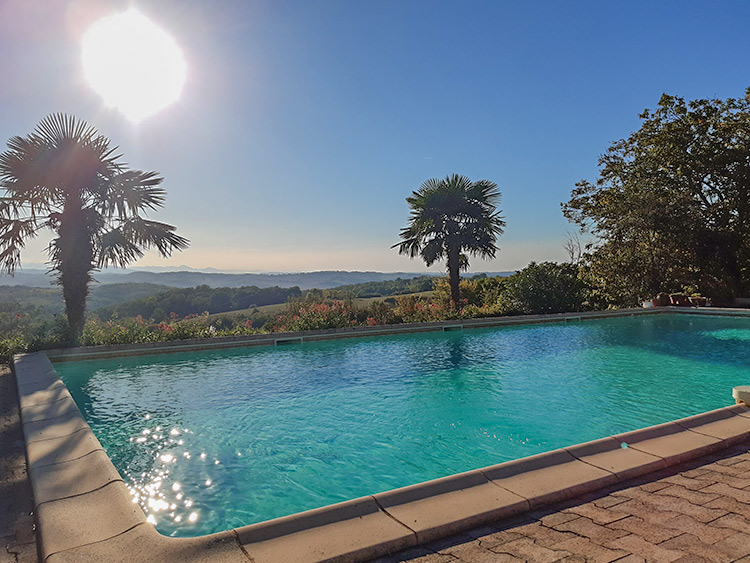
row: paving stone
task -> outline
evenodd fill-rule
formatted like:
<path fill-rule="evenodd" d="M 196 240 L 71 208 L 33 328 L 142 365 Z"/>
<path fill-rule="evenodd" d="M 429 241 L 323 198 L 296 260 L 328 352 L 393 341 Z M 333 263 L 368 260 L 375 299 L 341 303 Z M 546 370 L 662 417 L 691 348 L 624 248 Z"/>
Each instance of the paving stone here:
<path fill-rule="evenodd" d="M 628 501 L 612 507 L 611 510 L 616 512 L 641 518 L 650 523 L 659 523 L 679 515 L 680 513 L 662 509 L 651 504 L 648 504 L 636 499 L 628 499 Z"/>
<path fill-rule="evenodd" d="M 679 498 L 683 498 L 693 504 L 702 505 L 721 496 L 715 493 L 709 493 L 687 489 L 681 485 L 673 485 L 655 492 L 656 495 L 664 495 L 673 496 Z"/>
<path fill-rule="evenodd" d="M 553 528 L 559 531 L 567 531 L 572 532 L 578 535 L 586 537 L 596 542 L 600 543 L 627 535 L 627 532 L 602 526 L 585 517 L 580 518 L 560 524 Z"/>
<path fill-rule="evenodd" d="M 425 543 L 423 547 L 433 552 L 440 552 L 447 551 L 452 547 L 464 543 L 469 543 L 476 540 L 475 538 L 465 533 L 457 534 L 444 538 Z"/>
<path fill-rule="evenodd" d="M 650 563 L 670 563 L 680 558 L 683 554 L 681 551 L 670 549 L 663 544 L 656 545 L 647 541 L 638 535 L 631 534 L 606 543 L 605 546 L 614 549 L 620 549 L 630 553 L 644 558 Z"/>
<path fill-rule="evenodd" d="M 719 465 L 715 463 L 708 466 L 703 469 L 703 473 L 711 471 L 715 472 L 729 475 L 736 476 L 748 471 L 748 468 L 736 467 L 740 464 L 731 465 L 733 466 Z M 692 475 L 685 474 L 689 477 Z"/>
<path fill-rule="evenodd" d="M 646 559 L 642 557 L 631 554 L 623 558 L 617 560 L 617 563 L 646 563 Z"/>
<path fill-rule="evenodd" d="M 730 529 L 748 534 L 750 534 L 750 523 L 747 518 L 744 518 L 736 514 L 729 514 L 709 523 L 710 526 Z"/>
<path fill-rule="evenodd" d="M 476 538 L 482 547 L 489 548 L 522 538 L 524 535 L 511 530 L 503 531 L 491 533 L 484 535 L 482 535 Z"/>
<path fill-rule="evenodd" d="M 561 549 L 584 557 L 585 561 L 593 563 L 609 563 L 620 559 L 628 554 L 627 551 L 607 548 L 582 537 L 575 537 L 557 545 L 555 549 Z"/>
<path fill-rule="evenodd" d="M 505 553 L 527 561 L 532 561 L 536 563 L 554 563 L 567 556 L 572 554 L 563 550 L 554 550 L 538 545 L 529 538 L 522 538 L 491 549 L 496 553 Z"/>
<path fill-rule="evenodd" d="M 706 487 L 713 482 L 716 481 L 710 477 L 703 475 L 697 478 L 688 478 L 681 474 L 677 474 L 663 478 L 660 482 L 673 484 L 674 485 L 680 485 L 691 491 L 698 491 Z"/>
<path fill-rule="evenodd" d="M 550 527 L 544 526 L 539 522 L 534 523 L 512 529 L 515 532 L 531 538 L 539 545 L 549 548 L 556 548 L 557 544 L 576 537 L 576 534 L 569 532 L 559 531 Z"/>
<path fill-rule="evenodd" d="M 725 466 L 729 466 L 734 465 L 741 462 L 742 460 L 741 458 L 737 457 L 732 457 L 725 459 L 717 460 L 715 463 L 719 465 Z"/>
<path fill-rule="evenodd" d="M 566 510 L 567 512 L 587 517 L 596 523 L 601 525 L 605 525 L 627 517 L 621 513 L 605 509 L 598 507 L 592 503 L 581 504 L 581 505 L 572 507 Z"/>
<path fill-rule="evenodd" d="M 735 499 L 727 496 L 723 496 L 704 505 L 706 508 L 716 508 L 724 510 L 730 513 L 733 513 L 741 516 L 747 519 L 750 519 L 750 504 L 742 503 Z"/>
<path fill-rule="evenodd" d="M 703 482 L 708 486 L 712 484 L 720 482 L 736 488 L 743 489 L 748 486 L 750 486 L 750 479 L 737 476 L 724 474 L 713 471 L 707 471 L 707 472 L 694 478 L 693 480 Z"/>
<path fill-rule="evenodd" d="M 606 509 L 615 506 L 624 502 L 628 502 L 628 499 L 623 498 L 609 495 L 593 501 L 592 502 L 595 506 Z"/>
<path fill-rule="evenodd" d="M 711 471 L 711 469 L 704 467 L 698 467 L 679 472 L 684 476 L 689 478 L 693 478 Z"/>
<path fill-rule="evenodd" d="M 691 554 L 686 554 L 681 557 L 672 563 L 709 563 L 709 560 L 703 557 L 697 555 Z"/>
<path fill-rule="evenodd" d="M 651 482 L 642 484 L 638 486 L 638 489 L 645 492 L 652 493 L 671 486 L 671 484 L 666 482 L 658 481 L 654 481 L 656 482 Z"/>
<path fill-rule="evenodd" d="M 619 529 L 641 536 L 646 540 L 653 543 L 659 543 L 681 534 L 683 532 L 668 528 L 662 526 L 652 522 L 648 522 L 635 516 L 629 516 L 624 519 L 611 523 L 610 527 Z"/>
<path fill-rule="evenodd" d="M 713 544 L 707 544 L 703 542 L 695 536 L 686 533 L 659 544 L 665 548 L 695 555 L 705 558 L 710 561 L 720 563 L 725 563 L 746 555 L 750 552 L 750 538 L 747 536 L 736 538 L 732 536 Z"/>
<path fill-rule="evenodd" d="M 721 553 L 725 554 L 730 557 L 735 558 L 739 556 L 746 556 L 750 555 L 750 535 L 745 533 L 739 532 L 739 533 L 719 541 L 711 546 L 714 547 Z"/>
<path fill-rule="evenodd" d="M 717 493 L 721 495 L 733 498 L 745 504 L 750 504 L 750 491 L 741 490 L 723 483 L 716 483 L 704 489 L 704 491 Z"/>
<path fill-rule="evenodd" d="M 689 515 L 702 522 L 709 522 L 726 514 L 726 511 L 719 509 L 713 509 L 694 504 L 683 498 L 654 494 L 650 494 L 637 489 L 629 489 L 620 492 L 625 495 L 630 495 L 632 499 L 639 500 L 645 504 L 649 504 L 655 507 L 659 510 L 675 512 Z"/>
<path fill-rule="evenodd" d="M 455 556 L 444 554 L 438 554 L 430 551 L 422 547 L 416 547 L 401 552 L 397 554 L 381 557 L 373 560 L 369 563 L 400 563 L 406 561 L 413 563 L 457 563 L 458 561 Z"/>
<path fill-rule="evenodd" d="M 495 563 L 504 559 L 509 560 L 515 559 L 514 556 L 507 554 L 502 555 L 481 546 L 476 542 L 471 542 L 466 544 L 456 546 L 442 553 L 452 556 L 463 562 L 480 563 Z"/>
<path fill-rule="evenodd" d="M 546 526 L 551 527 L 578 518 L 579 516 L 575 514 L 563 511 L 565 512 L 555 512 L 551 514 L 546 515 L 540 518 L 540 522 Z"/>
<path fill-rule="evenodd" d="M 713 544 L 734 534 L 734 530 L 714 527 L 698 521 L 684 514 L 666 521 L 661 525 L 683 532 L 688 533 L 695 536 L 705 543 L 709 544 Z"/>

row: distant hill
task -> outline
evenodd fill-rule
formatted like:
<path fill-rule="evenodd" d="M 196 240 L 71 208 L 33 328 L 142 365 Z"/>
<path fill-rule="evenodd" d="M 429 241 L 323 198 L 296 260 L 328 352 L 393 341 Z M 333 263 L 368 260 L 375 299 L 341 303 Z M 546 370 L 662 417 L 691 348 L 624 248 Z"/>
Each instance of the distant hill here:
<path fill-rule="evenodd" d="M 303 294 L 298 287 L 286 288 L 275 287 L 267 288 L 259 288 L 255 286 L 236 288 L 211 288 L 205 284 L 194 288 L 169 288 L 164 292 L 98 309 L 91 309 L 91 313 L 103 320 L 108 320 L 114 314 L 121 318 L 141 316 L 159 321 L 166 319 L 173 313 L 180 317 L 207 312 L 212 314 L 245 309 L 274 304 L 284 304 L 291 298 L 299 297 Z"/>
<path fill-rule="evenodd" d="M 298 273 L 256 274 L 247 273 L 243 274 L 211 273 L 194 271 L 174 272 L 149 272 L 136 270 L 123 273 L 100 272 L 94 275 L 100 286 L 111 284 L 124 284 L 129 283 L 154 284 L 182 288 L 195 287 L 201 285 L 207 285 L 212 288 L 225 287 L 235 288 L 253 286 L 260 288 L 279 287 L 298 287 L 303 290 L 310 289 L 328 289 L 345 285 L 413 278 L 417 276 L 432 275 L 436 276 L 442 274 L 424 274 L 401 272 L 392 273 L 349 271 L 323 271 Z M 26 269 L 16 273 L 14 277 L 0 273 L 0 285 L 48 288 L 52 287 L 52 278 L 40 269 Z M 488 276 L 507 276 L 514 272 L 487 273 Z"/>
<path fill-rule="evenodd" d="M 64 309 L 61 290 L 56 286 L 35 287 L 0 285 L 0 311 L 15 312 L 36 312 L 43 315 L 51 315 L 62 313 Z M 163 285 L 129 283 L 125 284 L 92 284 L 86 307 L 90 310 L 107 307 L 134 300 L 141 299 L 167 291 L 172 288 Z"/>

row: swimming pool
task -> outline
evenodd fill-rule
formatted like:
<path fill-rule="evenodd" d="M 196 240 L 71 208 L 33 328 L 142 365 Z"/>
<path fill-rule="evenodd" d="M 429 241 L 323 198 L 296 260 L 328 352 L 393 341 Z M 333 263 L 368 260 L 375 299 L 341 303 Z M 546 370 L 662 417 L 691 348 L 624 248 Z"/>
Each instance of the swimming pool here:
<path fill-rule="evenodd" d="M 158 530 L 168 535 L 191 536 L 222 530 L 662 422 L 730 404 L 730 387 L 746 383 L 750 319 L 696 315 L 646 315 L 633 317 L 409 335 L 396 335 L 278 347 L 162 355 L 60 364 L 56 367 L 105 448 Z"/>

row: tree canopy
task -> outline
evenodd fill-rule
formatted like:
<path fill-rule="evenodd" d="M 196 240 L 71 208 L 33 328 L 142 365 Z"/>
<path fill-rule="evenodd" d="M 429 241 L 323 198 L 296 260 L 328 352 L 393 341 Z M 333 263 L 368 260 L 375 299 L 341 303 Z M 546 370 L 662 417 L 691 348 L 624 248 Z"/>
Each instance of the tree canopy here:
<path fill-rule="evenodd" d="M 93 271 L 108 265 L 123 267 L 144 255 L 145 250 L 153 248 L 165 257 L 188 246 L 188 240 L 177 235 L 173 226 L 147 219 L 147 213 L 163 206 L 166 194 L 160 186 L 162 179 L 157 173 L 128 169 L 108 140 L 87 123 L 67 115 L 55 114 L 44 118 L 32 133 L 24 137 L 14 136 L 8 142 L 8 150 L 0 154 L 0 187 L 5 193 L 0 199 L 0 269 L 13 273 L 20 264 L 21 251 L 27 241 L 48 228 L 55 234 L 48 247 L 49 263 L 61 286 L 72 339 L 76 340 L 82 333 L 88 288 Z"/>
<path fill-rule="evenodd" d="M 594 183 L 584 180 L 577 184 L 563 210 L 566 217 L 597 237 L 598 241 L 588 256 L 588 275 L 604 300 L 630 304 L 660 292 L 695 288 L 714 295 L 737 296 L 750 292 L 750 92 L 749 88 L 743 98 L 686 100 L 664 94 L 655 109 L 640 114 L 641 127 L 627 138 L 615 141 L 599 159 L 599 176 Z"/>
<path fill-rule="evenodd" d="M 420 256 L 428 267 L 441 259 L 446 260 L 453 305 L 457 306 L 460 300 L 460 270 L 469 268 L 468 254 L 485 258 L 494 258 L 497 251 L 496 240 L 503 232 L 505 224 L 497 208 L 501 196 L 496 184 L 488 180 L 471 181 L 468 177 L 455 174 L 442 179 L 429 179 L 406 200 L 411 209 L 409 225 L 401 230 L 400 236 L 403 240 L 392 247 L 412 258 Z"/>

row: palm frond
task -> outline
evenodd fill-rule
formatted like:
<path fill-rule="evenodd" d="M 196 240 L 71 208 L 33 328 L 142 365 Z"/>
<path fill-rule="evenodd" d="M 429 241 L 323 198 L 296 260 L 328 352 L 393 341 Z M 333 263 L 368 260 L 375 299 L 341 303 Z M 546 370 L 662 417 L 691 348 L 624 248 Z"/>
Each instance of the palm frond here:
<path fill-rule="evenodd" d="M 168 257 L 174 250 L 183 250 L 189 246 L 189 240 L 175 233 L 175 227 L 167 224 L 149 220 L 136 216 L 129 219 L 116 228 L 103 235 L 101 241 L 101 249 L 97 266 L 102 267 L 109 265 L 123 266 L 143 256 L 143 250 L 156 249 L 161 256 Z"/>
<path fill-rule="evenodd" d="M 5 218 L 0 219 L 0 270 L 7 272 L 12 274 L 20 264 L 20 255 L 21 251 L 25 246 L 26 241 L 36 236 L 39 228 L 39 224 L 36 218 Z"/>

